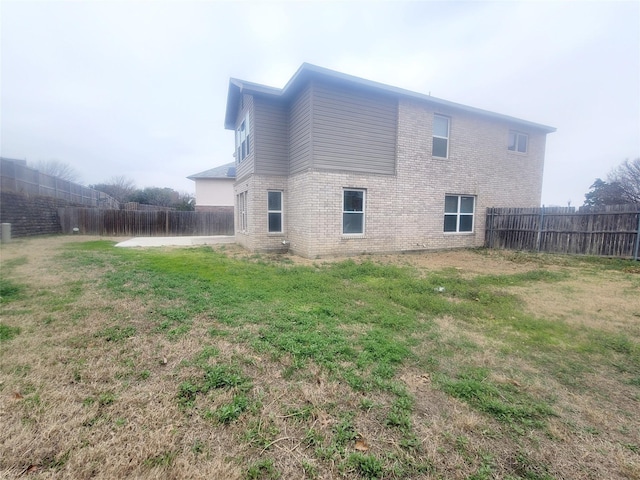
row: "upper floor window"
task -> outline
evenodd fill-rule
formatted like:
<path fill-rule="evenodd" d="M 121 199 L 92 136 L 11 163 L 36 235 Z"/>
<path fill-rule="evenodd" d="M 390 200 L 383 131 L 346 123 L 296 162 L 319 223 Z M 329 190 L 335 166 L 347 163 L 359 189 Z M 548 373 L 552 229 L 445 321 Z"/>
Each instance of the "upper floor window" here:
<path fill-rule="evenodd" d="M 432 155 L 437 157 L 448 158 L 449 129 L 450 119 L 447 117 L 439 115 L 434 115 L 433 126 L 433 134 Z"/>
<path fill-rule="evenodd" d="M 268 191 L 268 233 L 281 233 L 283 224 L 282 217 L 283 217 L 282 198 L 282 191 Z"/>
<path fill-rule="evenodd" d="M 514 131 L 509 131 L 508 150 L 521 153 L 527 153 L 528 147 L 528 135 L 526 134 Z"/>
<path fill-rule="evenodd" d="M 462 195 L 445 195 L 444 232 L 473 232 L 474 220 L 475 197 Z"/>
<path fill-rule="evenodd" d="M 343 192 L 343 234 L 363 234 L 365 225 L 364 219 L 365 209 L 365 190 L 357 190 L 345 189 Z"/>
<path fill-rule="evenodd" d="M 247 114 L 239 126 L 236 130 L 236 159 L 238 163 L 242 162 L 250 153 L 250 118 L 248 112 Z"/>

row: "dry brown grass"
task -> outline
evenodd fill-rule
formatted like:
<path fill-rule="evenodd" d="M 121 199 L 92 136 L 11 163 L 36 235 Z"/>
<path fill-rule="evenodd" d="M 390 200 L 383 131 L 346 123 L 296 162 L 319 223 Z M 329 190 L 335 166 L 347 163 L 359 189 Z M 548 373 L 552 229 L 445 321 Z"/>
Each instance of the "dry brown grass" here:
<path fill-rule="evenodd" d="M 0 345 L 0 472 L 2 478 L 116 478 L 167 479 L 202 478 L 233 479 L 247 477 L 247 466 L 269 457 L 283 478 L 313 478 L 308 466 L 315 466 L 315 478 L 353 478 L 353 472 L 341 472 L 337 465 L 321 464 L 307 434 L 311 430 L 328 440 L 345 412 L 355 412 L 352 423 L 371 454 L 384 455 L 394 451 L 402 459 L 413 455 L 399 445 L 400 435 L 384 423 L 394 397 L 384 392 L 362 394 L 335 380 L 313 364 L 291 374 L 286 372 L 294 360 L 260 353 L 231 337 L 210 337 L 204 324 L 196 321 L 190 333 L 173 341 L 162 335 L 152 335 L 147 306 L 140 299 L 112 297 L 92 284 L 91 273 L 66 269 L 55 259 L 64 243 L 92 240 L 87 237 L 55 237 L 22 240 L 0 247 L 2 264 L 24 257 L 27 261 L 12 268 L 11 278 L 26 285 L 44 299 L 39 303 L 17 301 L 2 306 L 2 321 L 21 327 L 21 334 Z M 441 342 L 465 339 L 479 348 L 465 352 L 465 362 L 492 368 L 494 382 L 513 382 L 540 398 L 555 398 L 554 412 L 546 430 L 515 436 L 500 423 L 440 391 L 423 368 L 409 363 L 396 376 L 416 401 L 410 418 L 423 453 L 415 456 L 415 462 L 429 458 L 433 469 L 410 478 L 468 479 L 490 457 L 492 479 L 525 472 L 527 465 L 547 465 L 549 478 L 578 479 L 640 479 L 640 395 L 636 386 L 623 387 L 611 378 L 608 368 L 596 368 L 588 374 L 589 390 L 573 390 L 548 376 L 540 377 L 538 367 L 523 357 L 504 354 L 501 340 L 445 317 L 436 320 Z M 520 295 L 529 311 L 574 324 L 640 336 L 640 291 L 627 276 L 607 271 L 561 281 L 509 289 Z M 219 349 L 215 362 L 239 364 L 251 383 L 252 414 L 227 425 L 216 425 L 198 413 L 231 400 L 231 391 L 215 392 L 197 400 L 196 410 L 182 410 L 176 400 L 177 385 L 202 373 L 188 361 L 207 344 Z M 521 273 L 541 267 L 534 262 L 514 262 L 508 254 L 461 251 L 376 257 L 377 261 L 409 265 L 426 271 L 457 267 L 466 275 Z M 100 332 L 116 324 L 133 326 L 139 334 L 122 341 L 107 342 Z M 52 310 L 50 299 L 67 297 L 79 281 L 83 288 L 67 307 Z M 243 250 L 231 246 L 225 251 L 232 256 L 248 256 Z M 418 356 L 429 347 L 424 341 L 415 348 Z M 313 264 L 307 260 L 290 257 L 296 263 Z M 302 411 L 309 413 L 303 422 L 297 413 Z M 552 269 L 578 267 L 550 265 Z"/>

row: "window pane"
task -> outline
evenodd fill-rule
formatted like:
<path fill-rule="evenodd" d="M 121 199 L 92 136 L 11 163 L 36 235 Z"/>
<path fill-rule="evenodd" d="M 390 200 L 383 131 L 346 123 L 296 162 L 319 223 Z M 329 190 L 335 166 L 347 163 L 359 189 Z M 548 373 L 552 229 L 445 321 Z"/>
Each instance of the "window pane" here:
<path fill-rule="evenodd" d="M 344 191 L 344 212 L 363 212 L 364 191 Z"/>
<path fill-rule="evenodd" d="M 440 157 L 445 158 L 447 157 L 447 148 L 448 140 L 440 138 L 433 138 L 433 142 L 432 155 L 436 157 Z"/>
<path fill-rule="evenodd" d="M 518 135 L 518 152 L 525 153 L 527 152 L 527 143 L 528 138 L 527 135 L 521 134 L 522 135 Z"/>
<path fill-rule="evenodd" d="M 282 196 L 281 192 L 268 192 L 268 211 L 282 211 Z"/>
<path fill-rule="evenodd" d="M 449 119 L 445 117 L 438 116 L 434 116 L 433 133 L 434 136 L 443 137 L 449 137 Z"/>
<path fill-rule="evenodd" d="M 472 231 L 473 223 L 473 216 L 471 215 L 461 215 L 460 218 L 460 232 L 470 232 Z"/>
<path fill-rule="evenodd" d="M 268 220 L 269 224 L 268 226 L 269 232 L 281 232 L 282 230 L 282 215 L 279 213 L 269 213 L 268 216 Z"/>
<path fill-rule="evenodd" d="M 446 196 L 445 199 L 445 213 L 457 213 L 458 209 L 458 197 L 456 196 Z"/>
<path fill-rule="evenodd" d="M 461 197 L 460 208 L 460 212 L 463 213 L 473 213 L 474 209 L 474 197 Z"/>
<path fill-rule="evenodd" d="M 457 225 L 457 216 L 455 215 L 445 215 L 444 220 L 444 232 L 456 232 Z"/>
<path fill-rule="evenodd" d="M 509 132 L 508 149 L 508 150 L 513 151 L 517 150 L 516 149 L 516 142 L 517 136 L 515 132 Z"/>
<path fill-rule="evenodd" d="M 343 213 L 343 234 L 359 234 L 363 233 L 364 214 L 360 213 Z"/>

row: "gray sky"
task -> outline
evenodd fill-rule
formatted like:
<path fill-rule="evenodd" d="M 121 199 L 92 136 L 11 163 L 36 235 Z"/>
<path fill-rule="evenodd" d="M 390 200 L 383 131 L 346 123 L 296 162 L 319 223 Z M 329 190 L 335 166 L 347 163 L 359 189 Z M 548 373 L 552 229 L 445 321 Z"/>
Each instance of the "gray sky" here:
<path fill-rule="evenodd" d="M 193 193 L 194 183 L 184 177 L 232 161 L 233 133 L 224 130 L 223 125 L 229 76 L 282 88 L 303 61 L 456 102 L 556 127 L 558 131 L 548 136 L 542 203 L 581 205 L 591 183 L 624 160 L 640 157 L 640 1 L 470 2 L 344 1 L 340 2 L 200 1 L 52 1 L 40 2 L 3 0 L 1 6 L 1 155 L 33 162 L 57 159 L 77 169 L 84 184 L 100 183 L 120 174 L 133 179 L 138 187 L 157 186 Z"/>

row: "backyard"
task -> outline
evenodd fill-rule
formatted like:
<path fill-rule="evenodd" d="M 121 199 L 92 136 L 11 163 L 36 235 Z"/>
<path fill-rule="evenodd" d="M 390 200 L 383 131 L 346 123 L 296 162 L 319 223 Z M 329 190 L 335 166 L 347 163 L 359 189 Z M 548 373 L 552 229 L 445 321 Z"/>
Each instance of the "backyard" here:
<path fill-rule="evenodd" d="M 83 236 L 56 236 L 16 240 L 0 248 L 0 478 L 324 479 L 640 479 L 640 262 L 483 249 L 399 255 L 384 255 L 313 261 L 289 255 L 253 255 L 233 245 L 182 248 L 114 249 L 115 239 Z"/>

